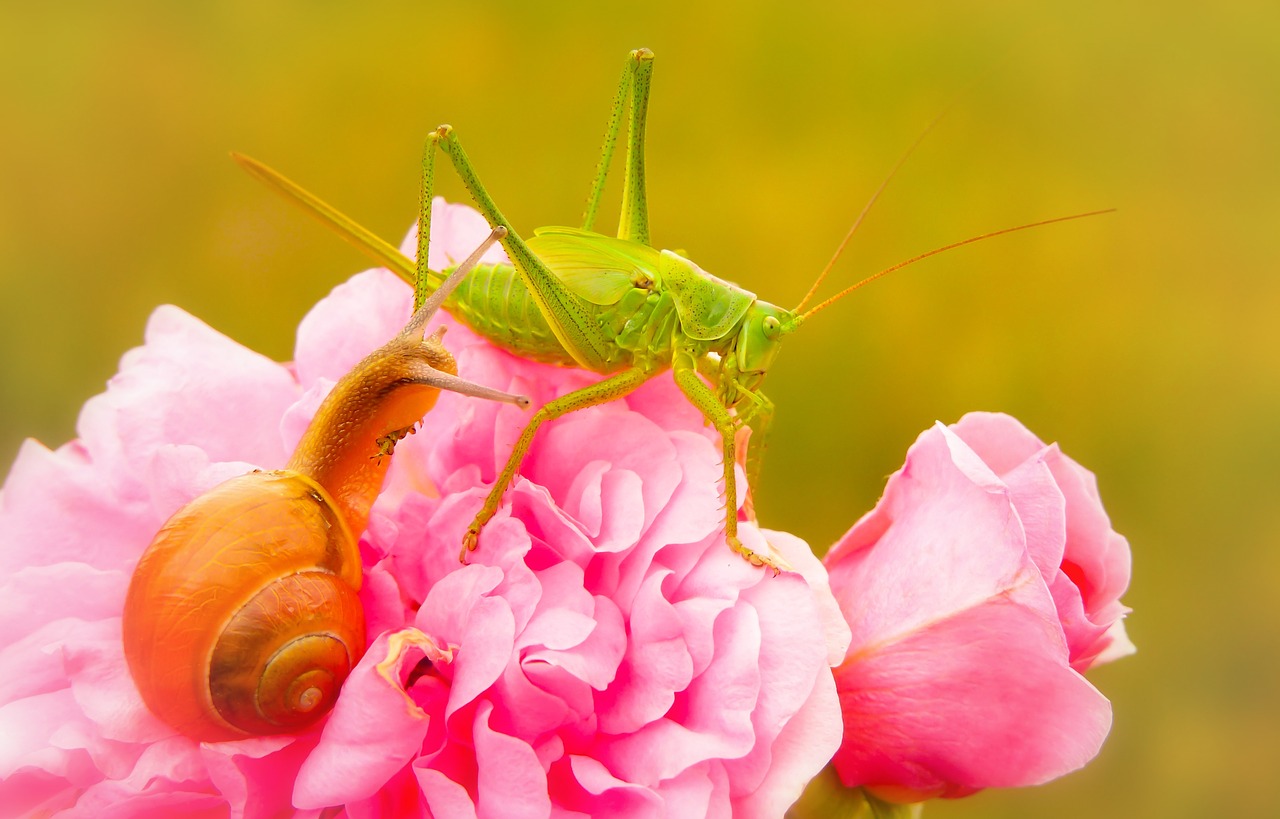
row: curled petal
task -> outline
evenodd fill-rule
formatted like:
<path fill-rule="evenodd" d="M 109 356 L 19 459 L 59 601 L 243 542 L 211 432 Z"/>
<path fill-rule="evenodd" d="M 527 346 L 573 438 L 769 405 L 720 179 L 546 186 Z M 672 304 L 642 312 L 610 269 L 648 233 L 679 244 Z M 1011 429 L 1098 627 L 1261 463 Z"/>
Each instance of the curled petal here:
<path fill-rule="evenodd" d="M 442 704 L 442 697 L 407 692 L 404 684 L 418 663 L 447 664 L 453 655 L 416 629 L 381 634 L 349 676 L 315 748 L 299 768 L 292 801 L 299 808 L 317 808 L 365 799 L 373 795 L 397 772 L 418 755 L 433 716 L 418 702 L 420 697 L 437 706 Z"/>

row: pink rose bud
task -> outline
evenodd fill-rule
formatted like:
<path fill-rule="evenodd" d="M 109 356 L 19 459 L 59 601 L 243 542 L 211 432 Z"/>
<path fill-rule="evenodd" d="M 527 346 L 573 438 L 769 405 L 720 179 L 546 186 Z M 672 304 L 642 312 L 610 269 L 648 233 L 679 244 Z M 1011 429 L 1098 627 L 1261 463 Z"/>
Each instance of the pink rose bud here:
<path fill-rule="evenodd" d="M 1080 672 L 1133 651 L 1121 621 L 1128 610 L 1118 601 L 1131 576 L 1128 542 L 1111 529 L 1090 473 L 1005 414 L 972 413 L 950 428 L 939 425 L 921 434 L 875 508 L 854 525 L 825 557 L 832 587 L 854 636 L 836 677 L 846 731 L 834 764 L 843 782 L 898 801 L 963 796 L 983 788 L 1039 784 L 1079 768 L 1095 756 L 1111 725 L 1111 705 Z"/>

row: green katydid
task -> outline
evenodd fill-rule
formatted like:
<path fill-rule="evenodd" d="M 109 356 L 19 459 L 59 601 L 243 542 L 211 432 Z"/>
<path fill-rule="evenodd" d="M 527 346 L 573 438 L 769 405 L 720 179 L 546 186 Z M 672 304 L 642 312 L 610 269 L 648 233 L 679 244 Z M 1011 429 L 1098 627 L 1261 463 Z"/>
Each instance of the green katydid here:
<path fill-rule="evenodd" d="M 735 462 L 736 432 L 745 425 L 753 432 L 746 472 L 750 487 L 758 476 L 761 452 L 774 407 L 759 388 L 785 337 L 818 312 L 875 278 L 946 250 L 1005 233 L 1105 212 L 1097 211 L 1017 226 L 956 242 L 893 265 L 804 310 L 884 184 L 880 186 L 800 305 L 792 311 L 770 304 L 734 284 L 712 276 L 679 252 L 656 248 L 650 243 L 645 185 L 644 138 L 653 55 L 647 48 L 629 52 L 618 88 L 581 228 L 546 227 L 525 241 L 490 199 L 451 127 L 444 124 L 428 137 L 423 159 L 417 266 L 389 244 L 271 169 L 242 155 L 233 155 L 250 173 L 298 204 L 369 255 L 416 285 L 420 299 L 451 271 L 426 270 L 436 148 L 444 151 L 489 225 L 507 229 L 503 244 L 511 263 L 478 266 L 445 304 L 453 316 L 502 347 L 529 358 L 588 369 L 608 377 L 545 404 L 530 420 L 464 538 L 461 560 L 476 547 L 481 530 L 497 511 L 541 424 L 570 412 L 621 398 L 664 370 L 671 369 L 677 386 L 717 431 L 722 439 L 726 542 L 751 563 L 780 569 L 780 561 L 747 548 L 737 537 Z M 617 237 L 592 231 L 623 117 L 629 120 L 623 198 Z M 519 304 L 494 315 L 490 294 L 498 291 Z M 528 315 L 527 326 L 510 326 L 509 315 Z"/>

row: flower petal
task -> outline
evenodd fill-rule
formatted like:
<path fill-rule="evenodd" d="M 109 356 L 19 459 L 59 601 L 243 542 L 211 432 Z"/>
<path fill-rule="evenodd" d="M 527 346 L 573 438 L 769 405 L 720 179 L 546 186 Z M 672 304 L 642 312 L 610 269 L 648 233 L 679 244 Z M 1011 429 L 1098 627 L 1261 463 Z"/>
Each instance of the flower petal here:
<path fill-rule="evenodd" d="M 494 730 L 491 723 L 494 708 L 491 703 L 481 703 L 476 712 L 475 737 L 478 772 L 477 786 L 480 794 L 477 814 L 480 819 L 511 819 L 548 817 L 551 811 L 546 776 L 532 748 L 524 741 Z"/>
<path fill-rule="evenodd" d="M 923 795 L 959 796 L 986 787 L 1011 787 L 1039 784 L 1081 767 L 1096 755 L 1111 725 L 1110 703 L 1084 679 L 1063 665 L 1056 629 L 1037 612 L 1010 600 L 994 599 L 846 663 L 835 672 L 845 719 L 844 745 L 834 761 L 846 785 L 898 785 Z"/>
<path fill-rule="evenodd" d="M 432 718 L 405 689 L 404 680 L 420 659 L 435 663 L 448 662 L 452 656 L 423 633 L 412 629 L 380 635 L 348 678 L 316 746 L 299 768 L 292 802 L 299 808 L 318 808 L 366 799 L 376 793 L 394 774 L 409 763 L 421 749 Z"/>

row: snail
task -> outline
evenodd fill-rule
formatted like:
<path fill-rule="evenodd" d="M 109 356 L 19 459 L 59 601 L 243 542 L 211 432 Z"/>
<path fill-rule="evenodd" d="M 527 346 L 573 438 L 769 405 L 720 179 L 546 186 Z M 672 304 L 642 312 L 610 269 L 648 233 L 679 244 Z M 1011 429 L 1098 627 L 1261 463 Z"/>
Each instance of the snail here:
<path fill-rule="evenodd" d="M 331 709 L 340 687 L 365 650 L 364 615 L 358 595 L 363 574 L 357 542 L 381 487 L 396 442 L 408 434 L 434 405 L 440 389 L 527 406 L 528 398 L 501 393 L 458 378 L 454 359 L 441 343 L 443 328 L 423 340 L 424 326 L 447 296 L 505 229 L 499 228 L 422 305 L 399 334 L 339 380 L 321 406 L 284 470 L 251 472 L 222 483 L 179 510 L 163 526 L 141 558 L 130 583 L 123 615 L 124 650 L 130 671 L 145 704 L 157 716 L 184 735 L 206 742 L 299 731 Z"/>

